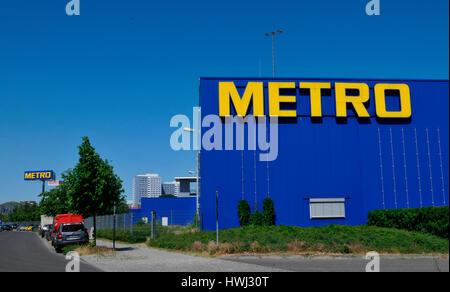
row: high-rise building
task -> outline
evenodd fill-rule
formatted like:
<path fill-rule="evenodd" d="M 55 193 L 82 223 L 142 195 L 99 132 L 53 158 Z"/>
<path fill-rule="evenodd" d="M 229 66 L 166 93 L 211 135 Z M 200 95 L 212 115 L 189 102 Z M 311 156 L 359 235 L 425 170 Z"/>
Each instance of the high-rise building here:
<path fill-rule="evenodd" d="M 145 174 L 143 175 L 138 175 L 133 178 L 133 206 L 136 207 L 140 206 L 140 201 L 142 197 L 149 198 L 155 198 L 161 196 L 162 185 L 162 181 L 161 177 L 157 174 Z"/>
<path fill-rule="evenodd" d="M 173 181 L 175 182 L 166 182 L 162 184 L 162 194 L 167 195 L 173 195 L 178 196 L 180 192 L 180 184 L 181 183 Z"/>

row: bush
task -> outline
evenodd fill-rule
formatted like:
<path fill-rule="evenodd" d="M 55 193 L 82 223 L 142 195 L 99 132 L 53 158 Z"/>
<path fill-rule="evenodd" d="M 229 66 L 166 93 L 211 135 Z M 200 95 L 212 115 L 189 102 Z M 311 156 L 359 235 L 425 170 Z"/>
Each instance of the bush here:
<path fill-rule="evenodd" d="M 272 199 L 270 198 L 265 198 L 263 201 L 263 224 L 266 226 L 271 226 L 275 225 L 276 216 L 274 207 L 274 203 Z"/>
<path fill-rule="evenodd" d="M 238 213 L 240 226 L 246 226 L 250 224 L 250 218 L 251 212 L 249 203 L 245 200 L 240 200 L 238 204 Z"/>
<path fill-rule="evenodd" d="M 262 213 L 257 210 L 255 212 L 250 215 L 250 225 L 257 226 L 263 226 L 264 224 L 264 218 L 263 213 Z"/>
<path fill-rule="evenodd" d="M 142 220 L 139 220 L 139 222 L 138 220 L 134 226 L 138 227 L 143 226 L 144 226 L 148 223 L 146 223 Z"/>
<path fill-rule="evenodd" d="M 374 210 L 370 212 L 369 211 L 367 224 L 373 226 L 393 228 L 432 234 L 447 239 L 449 238 L 449 209 L 448 205 L 443 207 L 429 207 L 421 208 L 401 209 L 379 210 Z"/>

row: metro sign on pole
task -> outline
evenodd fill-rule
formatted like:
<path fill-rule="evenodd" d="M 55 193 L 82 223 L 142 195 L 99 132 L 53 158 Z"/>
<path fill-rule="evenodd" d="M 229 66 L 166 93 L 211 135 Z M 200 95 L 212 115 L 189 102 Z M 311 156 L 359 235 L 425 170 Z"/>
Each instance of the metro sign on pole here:
<path fill-rule="evenodd" d="M 54 181 L 55 179 L 55 175 L 54 171 L 50 170 L 45 170 L 47 171 L 25 171 L 24 174 L 24 180 L 27 181 L 42 181 L 42 193 L 45 193 L 45 182 L 48 181 Z"/>
<path fill-rule="evenodd" d="M 55 175 L 54 171 L 50 170 L 46 170 L 48 171 L 25 171 L 24 174 L 24 180 L 29 181 L 38 181 L 36 180 L 45 181 L 52 181 L 55 179 Z"/>

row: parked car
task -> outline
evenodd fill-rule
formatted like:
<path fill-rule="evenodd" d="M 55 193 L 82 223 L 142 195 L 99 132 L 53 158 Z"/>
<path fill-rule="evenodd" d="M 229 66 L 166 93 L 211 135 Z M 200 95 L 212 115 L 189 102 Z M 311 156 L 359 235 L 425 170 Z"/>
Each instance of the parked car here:
<path fill-rule="evenodd" d="M 83 219 L 81 215 L 68 214 L 63 214 L 55 216 L 51 236 L 52 244 L 57 252 L 61 252 L 62 248 L 66 245 L 79 244 L 84 244 L 89 242 L 89 236 L 87 231 L 84 226 Z"/>
<path fill-rule="evenodd" d="M 39 228 L 40 232 L 42 238 L 44 238 L 47 230 L 48 230 L 48 225 L 45 225 Z"/>
<path fill-rule="evenodd" d="M 61 224 L 56 236 L 54 239 L 54 245 L 56 252 L 60 252 L 65 245 L 82 244 L 86 244 L 89 240 L 89 236 L 87 231 L 83 223 L 64 223 Z"/>
<path fill-rule="evenodd" d="M 27 226 L 21 225 L 16 229 L 19 231 L 26 231 Z"/>
<path fill-rule="evenodd" d="M 47 229 L 43 232 L 45 237 L 47 241 L 51 241 L 51 237 L 52 229 L 53 225 L 52 224 L 48 224 L 43 227 Z"/>
<path fill-rule="evenodd" d="M 1 228 L 3 231 L 11 231 L 12 229 L 10 225 L 2 225 Z"/>

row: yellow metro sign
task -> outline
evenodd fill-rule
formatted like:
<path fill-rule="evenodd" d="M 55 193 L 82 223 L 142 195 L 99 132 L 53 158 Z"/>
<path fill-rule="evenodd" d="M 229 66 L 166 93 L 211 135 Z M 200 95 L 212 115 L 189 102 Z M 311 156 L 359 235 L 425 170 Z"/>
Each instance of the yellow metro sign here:
<path fill-rule="evenodd" d="M 44 181 L 50 180 L 54 180 L 55 177 L 54 172 L 55 171 L 25 171 L 24 174 L 24 179 L 27 181 L 31 181 L 40 180 Z"/>
<path fill-rule="evenodd" d="M 280 95 L 280 89 L 294 89 L 298 86 L 301 89 L 309 89 L 310 93 L 311 111 L 311 117 L 322 117 L 322 101 L 321 89 L 331 89 L 331 82 L 282 82 L 274 81 L 268 83 L 268 88 L 269 116 L 286 117 L 297 117 L 297 110 L 284 110 L 280 109 L 280 103 L 296 103 L 296 96 Z M 253 103 L 253 116 L 264 116 L 264 87 L 263 82 L 248 82 L 244 92 L 240 97 L 234 82 L 219 82 L 219 115 L 223 117 L 230 116 L 230 100 L 233 105 L 238 116 L 246 116 L 251 102 Z M 403 83 L 377 83 L 374 87 L 374 91 L 376 114 L 378 118 L 411 118 L 411 104 L 410 89 L 408 85 Z M 369 102 L 369 86 L 365 83 L 354 83 L 334 82 L 335 94 L 335 99 L 336 117 L 343 118 L 347 117 L 347 106 L 352 105 L 358 117 L 365 118 L 371 117 L 370 116 L 364 103 Z M 400 110 L 396 111 L 389 111 L 386 107 L 386 90 L 394 90 L 399 92 L 400 104 Z M 356 90 L 358 94 L 347 95 L 348 90 Z"/>

